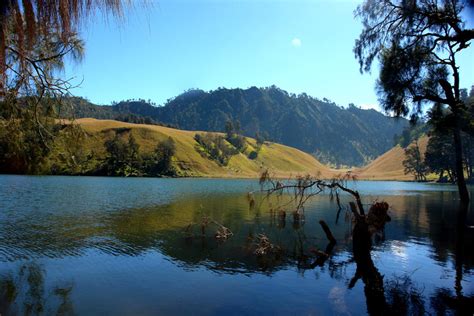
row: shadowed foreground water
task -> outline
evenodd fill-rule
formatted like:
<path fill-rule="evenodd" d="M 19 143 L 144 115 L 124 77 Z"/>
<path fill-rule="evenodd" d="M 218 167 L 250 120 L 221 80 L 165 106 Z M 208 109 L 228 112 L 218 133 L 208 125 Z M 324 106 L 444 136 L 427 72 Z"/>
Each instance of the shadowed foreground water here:
<path fill-rule="evenodd" d="M 294 223 L 290 216 L 283 222 L 270 215 L 270 209 L 285 202 L 285 198 L 261 201 L 257 193 L 257 208 L 250 209 L 245 193 L 259 189 L 257 180 L 174 179 L 0 176 L 0 311 L 1 315 L 18 314 L 108 314 L 121 315 L 152 314 L 329 314 L 354 315 L 367 313 L 375 305 L 362 280 L 358 280 L 353 287 L 349 286 L 356 270 L 356 264 L 352 258 L 351 223 L 349 214 L 343 209 L 336 224 L 337 206 L 324 194 L 307 203 L 304 223 Z M 375 241 L 372 257 L 375 267 L 383 276 L 383 302 L 400 315 L 406 313 L 455 313 L 460 304 L 469 310 L 474 292 L 474 229 L 465 229 L 461 235 L 456 226 L 457 191 L 455 186 L 394 182 L 361 182 L 353 184 L 362 194 L 364 202 L 368 204 L 375 200 L 385 200 L 390 204 L 392 221 L 386 225 L 385 235 Z M 318 222 L 321 218 L 328 223 L 338 242 L 331 256 L 322 266 L 308 264 L 311 250 L 325 249 L 328 242 Z M 284 250 L 283 254 L 261 258 L 254 254 L 256 236 L 264 232 L 275 245 Z M 232 229 L 234 235 L 225 242 L 218 242 L 213 236 L 216 228 L 211 225 L 206 228 L 206 237 L 201 237 L 200 224 L 204 215 Z M 474 226 L 474 216 L 471 210 L 468 215 L 469 224 Z M 341 200 L 346 204 L 351 199 L 344 195 Z M 192 223 L 198 224 L 186 232 L 186 227 Z"/>

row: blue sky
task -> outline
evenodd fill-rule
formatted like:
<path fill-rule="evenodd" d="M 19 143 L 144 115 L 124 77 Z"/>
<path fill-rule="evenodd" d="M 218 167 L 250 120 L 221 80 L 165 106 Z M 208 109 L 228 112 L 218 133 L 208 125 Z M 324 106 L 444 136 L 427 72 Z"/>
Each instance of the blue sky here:
<path fill-rule="evenodd" d="M 158 104 L 163 104 L 167 100 L 190 88 L 212 90 L 219 87 L 236 88 L 259 87 L 275 85 L 289 92 L 298 93 L 304 92 L 321 99 L 325 97 L 345 107 L 350 102 L 363 107 L 378 108 L 374 85 L 377 75 L 377 66 L 373 69 L 372 74 L 360 74 L 358 64 L 352 52 L 353 45 L 362 28 L 360 22 L 353 19 L 353 11 L 360 1 L 333 1 L 207 0 L 160 0 L 147 7 L 136 5 L 128 11 L 125 20 L 119 24 L 112 19 L 92 18 L 83 31 L 86 47 L 85 58 L 81 63 L 67 66 L 65 77 L 76 77 L 76 82 L 82 81 L 81 87 L 74 89 L 73 94 L 85 97 L 98 104 L 109 104 L 113 101 L 134 98 L 150 99 Z M 470 87 L 474 82 L 474 50 L 472 46 L 460 56 L 462 87 Z"/>

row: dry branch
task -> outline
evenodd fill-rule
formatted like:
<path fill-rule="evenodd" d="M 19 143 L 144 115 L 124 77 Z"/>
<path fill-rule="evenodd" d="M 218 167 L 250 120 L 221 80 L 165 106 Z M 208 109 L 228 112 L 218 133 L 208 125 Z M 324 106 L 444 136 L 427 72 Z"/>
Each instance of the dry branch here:
<path fill-rule="evenodd" d="M 336 244 L 336 240 L 333 235 L 330 229 L 326 223 L 322 220 L 319 221 L 319 222 L 326 235 L 326 236 L 330 243 Z"/>
<path fill-rule="evenodd" d="M 271 243 L 269 237 L 264 234 L 260 234 L 255 238 L 257 239 L 256 244 L 256 249 L 254 250 L 254 254 L 258 256 L 262 256 L 279 253 L 281 251 L 280 247 L 276 246 Z"/>
<path fill-rule="evenodd" d="M 206 236 L 206 230 L 209 225 L 214 224 L 217 228 L 216 232 L 215 230 L 214 236 L 217 240 L 224 241 L 233 236 L 233 232 L 229 228 L 210 218 L 206 216 L 204 216 L 199 224 L 197 223 L 192 223 L 188 224 L 184 230 L 186 235 L 187 239 L 194 237 L 193 230 L 194 226 L 199 226 L 201 230 L 201 237 Z"/>

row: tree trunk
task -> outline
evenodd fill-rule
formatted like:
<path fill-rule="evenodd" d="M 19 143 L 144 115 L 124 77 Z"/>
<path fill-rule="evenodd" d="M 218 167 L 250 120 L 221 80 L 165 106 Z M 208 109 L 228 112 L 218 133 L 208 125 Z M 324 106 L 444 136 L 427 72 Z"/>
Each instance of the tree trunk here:
<path fill-rule="evenodd" d="M 443 179 L 444 173 L 444 169 L 442 169 L 439 175 L 438 182 L 440 182 L 441 183 Z"/>
<path fill-rule="evenodd" d="M 472 165 L 472 146 L 471 148 L 472 142 L 472 136 L 468 135 L 467 138 L 466 160 L 467 164 L 468 182 L 469 182 L 469 184 L 472 179 L 473 166 Z"/>
<path fill-rule="evenodd" d="M 465 248 L 465 228 L 468 210 L 468 205 L 462 205 L 459 211 L 457 220 L 456 237 L 455 260 L 455 271 L 456 269 L 455 278 L 455 289 L 457 298 L 461 299 L 463 296 L 462 280 L 463 278 L 463 268 Z"/>
<path fill-rule="evenodd" d="M 471 183 L 473 176 L 473 171 L 472 160 L 473 159 L 469 158 L 468 167 L 468 179 L 469 183 Z"/>
<path fill-rule="evenodd" d="M 456 182 L 455 179 L 454 175 L 453 174 L 453 170 L 447 169 L 448 176 L 450 183 L 454 184 Z"/>
<path fill-rule="evenodd" d="M 356 261 L 366 261 L 370 256 L 371 245 L 372 245 L 371 239 L 371 235 L 369 231 L 368 226 L 364 219 L 356 219 L 356 223 L 353 232 L 353 251 L 354 257 Z"/>
<path fill-rule="evenodd" d="M 461 204 L 465 206 L 468 205 L 470 200 L 464 174 L 463 161 L 463 153 L 461 137 L 460 130 L 460 125 L 459 118 L 457 115 L 456 120 L 456 124 L 453 130 L 454 137 L 455 157 L 455 166 L 457 182 L 458 188 Z"/>
<path fill-rule="evenodd" d="M 375 266 L 372 260 L 370 251 L 371 247 L 371 235 L 369 231 L 368 226 L 364 219 L 357 220 L 353 231 L 353 252 L 356 263 L 356 272 L 349 284 L 349 288 L 353 288 L 355 285 L 358 279 L 362 279 L 364 286 L 364 291 L 366 298 L 367 310 L 369 315 L 380 315 L 386 313 L 387 304 L 384 291 L 383 277 Z"/>

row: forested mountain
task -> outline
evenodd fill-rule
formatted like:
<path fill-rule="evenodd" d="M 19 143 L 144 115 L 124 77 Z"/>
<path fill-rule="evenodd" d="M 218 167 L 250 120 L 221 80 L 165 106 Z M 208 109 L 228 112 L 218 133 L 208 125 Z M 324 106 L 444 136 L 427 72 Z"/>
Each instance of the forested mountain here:
<path fill-rule="evenodd" d="M 392 147 L 394 136 L 401 133 L 408 122 L 404 119 L 390 118 L 374 110 L 363 110 L 352 105 L 347 108 L 340 107 L 326 99 L 320 100 L 304 94 L 294 95 L 273 86 L 268 88 L 230 89 L 220 88 L 214 91 L 190 90 L 170 100 L 163 107 L 155 107 L 143 100 L 133 101 L 125 101 L 109 106 L 94 107 L 77 98 L 71 100 L 75 107 L 73 113 L 77 117 L 109 118 L 127 120 L 127 115 L 133 114 L 138 117 L 175 126 L 188 130 L 223 131 L 227 121 L 231 121 L 240 128 L 244 135 L 254 137 L 256 133 L 270 140 L 298 148 L 314 155 L 322 162 L 350 166 L 360 166 L 380 155 Z"/>

